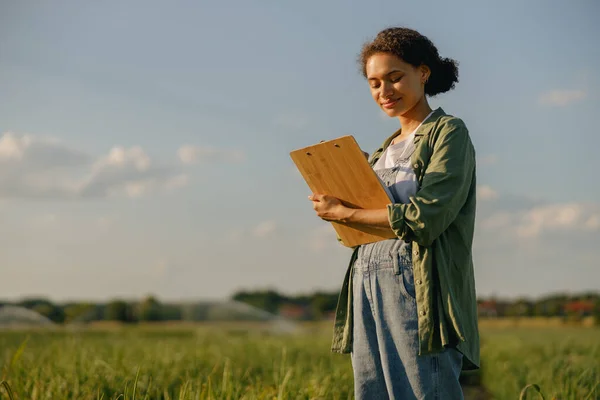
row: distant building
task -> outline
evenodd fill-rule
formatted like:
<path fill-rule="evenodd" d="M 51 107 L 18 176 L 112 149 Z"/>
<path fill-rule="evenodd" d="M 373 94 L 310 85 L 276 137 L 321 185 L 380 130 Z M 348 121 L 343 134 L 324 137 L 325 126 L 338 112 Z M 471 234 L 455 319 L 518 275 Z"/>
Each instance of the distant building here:
<path fill-rule="evenodd" d="M 571 301 L 566 303 L 563 308 L 565 313 L 568 315 L 589 316 L 593 314 L 595 308 L 595 304 L 591 301 Z"/>
<path fill-rule="evenodd" d="M 498 306 L 496 301 L 494 300 L 489 300 L 485 301 L 482 301 L 478 303 L 478 315 L 481 317 L 497 317 L 498 315 Z"/>
<path fill-rule="evenodd" d="M 301 305 L 290 303 L 285 303 L 287 304 L 282 304 L 279 308 L 278 312 L 280 316 L 286 319 L 299 320 L 307 320 L 312 318 L 312 313 L 310 307 L 306 305 Z"/>

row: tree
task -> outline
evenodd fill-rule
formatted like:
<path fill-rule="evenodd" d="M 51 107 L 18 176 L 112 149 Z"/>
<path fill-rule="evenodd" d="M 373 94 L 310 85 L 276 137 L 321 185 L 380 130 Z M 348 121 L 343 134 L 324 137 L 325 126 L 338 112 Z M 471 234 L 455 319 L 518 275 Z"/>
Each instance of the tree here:
<path fill-rule="evenodd" d="M 311 303 L 311 307 L 314 315 L 319 318 L 322 318 L 326 313 L 335 311 L 337 305 L 338 295 L 337 293 L 327 293 L 317 292 L 312 296 Z"/>
<path fill-rule="evenodd" d="M 558 299 L 554 297 L 546 297 L 548 298 L 541 299 L 534 303 L 534 315 L 539 316 L 543 316 L 547 317 L 558 316 L 562 314 L 562 310 L 564 302 L 564 300 Z"/>
<path fill-rule="evenodd" d="M 134 320 L 132 310 L 128 303 L 124 301 L 120 300 L 113 300 L 107 304 L 105 311 L 105 320 L 113 321 L 128 322 L 133 322 Z"/>
<path fill-rule="evenodd" d="M 525 299 L 519 299 L 507 308 L 506 313 L 507 316 L 529 317 L 533 315 L 533 311 L 534 309 L 533 305 L 529 300 Z"/>
<path fill-rule="evenodd" d="M 54 306 L 52 302 L 46 299 L 42 298 L 26 298 L 15 304 L 18 306 L 23 307 L 29 309 L 33 309 L 37 306 L 44 305 Z"/>
<path fill-rule="evenodd" d="M 71 322 L 81 320 L 85 321 L 102 319 L 97 306 L 91 303 L 71 303 L 64 305 L 63 309 L 65 316 L 65 322 Z"/>
<path fill-rule="evenodd" d="M 162 304 L 161 309 L 161 319 L 164 321 L 178 321 L 183 319 L 183 314 L 182 309 L 179 305 Z"/>
<path fill-rule="evenodd" d="M 233 300 L 240 301 L 272 313 L 276 313 L 281 303 L 287 300 L 287 298 L 272 290 L 266 290 L 268 291 L 246 292 L 239 292 L 233 295 Z"/>
<path fill-rule="evenodd" d="M 161 310 L 162 308 L 160 303 L 152 296 L 147 296 L 138 306 L 138 321 L 159 321 L 162 319 Z"/>
<path fill-rule="evenodd" d="M 37 312 L 52 321 L 56 323 L 63 323 L 65 319 L 65 315 L 63 309 L 60 307 L 48 302 L 43 303 L 39 303 L 33 306 L 32 310 Z"/>
<path fill-rule="evenodd" d="M 595 300 L 595 307 L 593 313 L 594 321 L 595 325 L 596 325 L 600 326 L 600 297 L 597 297 Z"/>

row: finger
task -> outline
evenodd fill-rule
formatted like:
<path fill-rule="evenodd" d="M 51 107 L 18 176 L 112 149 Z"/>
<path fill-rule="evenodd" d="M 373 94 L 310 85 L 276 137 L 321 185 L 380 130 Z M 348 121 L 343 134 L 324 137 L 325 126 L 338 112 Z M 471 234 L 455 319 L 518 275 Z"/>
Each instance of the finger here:
<path fill-rule="evenodd" d="M 322 195 L 320 199 L 321 202 L 326 203 L 335 204 L 339 202 L 339 200 L 334 196 L 324 194 L 326 195 Z"/>

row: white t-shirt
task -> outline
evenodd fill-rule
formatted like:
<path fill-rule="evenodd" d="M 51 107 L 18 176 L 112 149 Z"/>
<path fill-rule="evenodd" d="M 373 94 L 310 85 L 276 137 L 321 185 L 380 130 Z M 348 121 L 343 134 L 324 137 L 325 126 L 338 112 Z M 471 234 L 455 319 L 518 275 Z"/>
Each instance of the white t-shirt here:
<path fill-rule="evenodd" d="M 409 197 L 415 195 L 418 188 L 418 185 L 416 176 L 411 165 L 411 157 L 414 150 L 414 133 L 401 141 L 388 147 L 374 166 L 375 173 L 376 172 L 394 203 L 409 203 Z"/>
<path fill-rule="evenodd" d="M 411 157 L 415 149 L 414 138 L 416 132 L 424 122 L 432 115 L 433 110 L 413 132 L 397 143 L 389 145 L 373 168 L 381 180 L 388 192 L 388 194 L 394 203 L 408 203 L 410 196 L 415 195 L 418 189 L 418 184 L 417 179 L 411 164 Z"/>

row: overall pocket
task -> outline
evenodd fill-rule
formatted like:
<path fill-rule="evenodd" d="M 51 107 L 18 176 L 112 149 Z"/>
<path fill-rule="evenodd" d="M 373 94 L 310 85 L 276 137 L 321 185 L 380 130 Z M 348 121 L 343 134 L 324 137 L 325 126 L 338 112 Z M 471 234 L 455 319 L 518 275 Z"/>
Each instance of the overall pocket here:
<path fill-rule="evenodd" d="M 400 288 L 404 296 L 412 300 L 416 299 L 413 267 L 411 253 L 411 246 L 404 245 L 399 249 L 395 251 L 393 255 L 394 269 Z"/>

